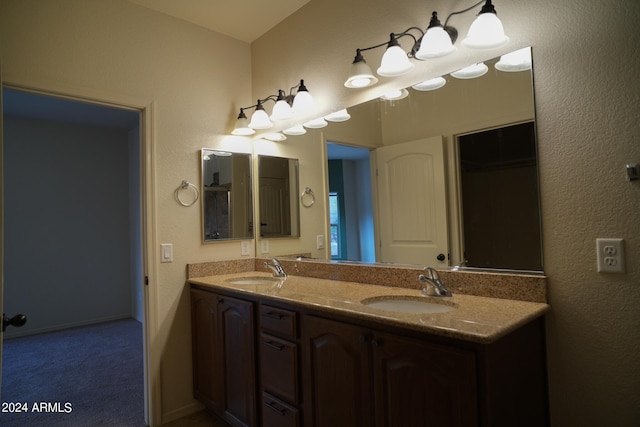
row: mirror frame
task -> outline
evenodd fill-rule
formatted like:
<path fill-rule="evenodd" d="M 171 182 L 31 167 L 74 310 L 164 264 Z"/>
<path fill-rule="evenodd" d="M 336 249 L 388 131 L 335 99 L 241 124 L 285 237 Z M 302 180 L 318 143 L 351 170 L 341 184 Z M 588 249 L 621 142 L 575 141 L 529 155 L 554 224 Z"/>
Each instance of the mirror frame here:
<path fill-rule="evenodd" d="M 202 197 L 201 210 L 200 214 L 201 218 L 201 235 L 202 243 L 206 244 L 242 240 L 249 240 L 254 239 L 255 235 L 254 216 L 255 192 L 253 188 L 253 169 L 252 165 L 253 157 L 251 153 L 238 152 L 209 148 L 202 148 L 200 151 L 200 190 Z M 226 153 L 220 157 L 230 157 L 232 160 L 234 156 L 241 156 L 248 161 L 247 170 L 248 175 L 246 184 L 249 192 L 247 200 L 250 204 L 246 210 L 249 216 L 247 226 L 248 234 L 243 236 L 233 236 L 219 239 L 207 238 L 205 230 L 206 224 L 206 196 L 207 188 L 205 185 L 205 160 L 206 153 Z M 231 200 L 229 202 L 229 214 L 231 217 L 233 210 L 233 193 L 230 193 Z M 233 233 L 231 228 L 230 233 Z"/>

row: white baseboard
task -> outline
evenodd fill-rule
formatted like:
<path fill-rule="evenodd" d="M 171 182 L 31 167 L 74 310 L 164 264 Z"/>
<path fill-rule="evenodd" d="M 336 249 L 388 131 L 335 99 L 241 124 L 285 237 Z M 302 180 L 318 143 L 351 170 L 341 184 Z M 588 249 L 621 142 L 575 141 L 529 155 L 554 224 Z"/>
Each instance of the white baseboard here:
<path fill-rule="evenodd" d="M 90 319 L 77 322 L 73 322 L 65 324 L 60 324 L 50 327 L 39 328 L 26 331 L 21 331 L 20 328 L 13 328 L 8 332 L 4 332 L 4 339 L 8 339 L 33 335 L 67 329 L 77 327 L 85 326 L 117 320 L 132 318 L 131 314 L 123 314 L 95 319 Z"/>

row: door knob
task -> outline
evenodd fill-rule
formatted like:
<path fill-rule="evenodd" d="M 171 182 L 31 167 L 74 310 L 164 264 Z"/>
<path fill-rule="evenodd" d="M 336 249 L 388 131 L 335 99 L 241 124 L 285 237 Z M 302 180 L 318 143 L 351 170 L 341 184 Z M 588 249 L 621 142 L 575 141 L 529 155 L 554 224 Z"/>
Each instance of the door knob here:
<path fill-rule="evenodd" d="M 3 332 L 5 331 L 7 326 L 11 325 L 12 326 L 19 327 L 23 326 L 26 322 L 27 318 L 24 314 L 20 314 L 16 315 L 11 318 L 8 318 L 3 312 L 2 328 Z"/>
<path fill-rule="evenodd" d="M 442 253 L 441 253 L 437 255 L 437 260 L 440 261 L 444 261 L 446 258 L 444 254 Z"/>

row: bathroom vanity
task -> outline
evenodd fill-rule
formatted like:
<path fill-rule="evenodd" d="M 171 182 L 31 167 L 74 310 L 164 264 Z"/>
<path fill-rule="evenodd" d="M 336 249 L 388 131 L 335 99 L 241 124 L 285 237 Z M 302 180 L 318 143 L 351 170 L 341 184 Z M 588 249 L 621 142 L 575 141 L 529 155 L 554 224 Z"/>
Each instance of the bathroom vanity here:
<path fill-rule="evenodd" d="M 548 304 L 459 294 L 447 299 L 423 297 L 417 285 L 415 289 L 295 276 L 279 280 L 264 272 L 247 272 L 190 277 L 195 397 L 232 425 L 243 426 L 485 426 L 548 426 L 544 334 L 544 314 L 548 309 Z M 448 306 L 445 311 L 406 312 L 400 305 L 389 310 L 365 304 L 379 299 L 424 302 L 437 306 Z"/>

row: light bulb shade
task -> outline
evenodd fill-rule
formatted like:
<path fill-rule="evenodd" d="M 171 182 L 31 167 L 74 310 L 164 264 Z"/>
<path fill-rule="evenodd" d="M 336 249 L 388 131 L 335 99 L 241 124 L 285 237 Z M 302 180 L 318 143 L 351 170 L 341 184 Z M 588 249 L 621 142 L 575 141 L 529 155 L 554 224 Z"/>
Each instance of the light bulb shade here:
<path fill-rule="evenodd" d="M 291 107 L 286 100 L 278 100 L 275 104 L 272 111 L 270 118 L 272 121 L 285 120 L 290 118 L 294 115 Z"/>
<path fill-rule="evenodd" d="M 444 30 L 442 26 L 436 26 L 428 28 L 422 39 L 418 52 L 416 52 L 415 57 L 421 60 L 432 58 L 436 58 L 445 56 L 455 52 L 457 48 L 453 44 L 451 38 L 448 33 Z"/>
<path fill-rule="evenodd" d="M 294 98 L 292 108 L 293 113 L 298 115 L 306 113 L 313 109 L 314 105 L 313 98 L 307 90 L 299 90 L 298 91 Z"/>
<path fill-rule="evenodd" d="M 293 136 L 302 135 L 306 133 L 307 132 L 305 128 L 300 124 L 299 124 L 284 130 L 283 133 L 287 135 Z"/>
<path fill-rule="evenodd" d="M 381 61 L 381 65 L 377 70 L 378 75 L 386 77 L 393 77 L 406 74 L 414 68 L 414 64 L 411 63 L 405 51 L 398 45 L 393 45 L 388 47 L 383 56 Z"/>
<path fill-rule="evenodd" d="M 532 68 L 531 49 L 528 47 L 505 54 L 501 56 L 499 61 L 495 64 L 495 68 L 500 71 L 509 72 L 515 72 L 529 70 Z"/>
<path fill-rule="evenodd" d="M 324 118 L 320 118 L 314 119 L 307 122 L 303 124 L 305 126 L 304 127 L 308 128 L 317 129 L 325 127 L 329 124 L 327 122 Z"/>
<path fill-rule="evenodd" d="M 373 72 L 366 62 L 362 59 L 361 61 L 354 61 L 351 68 L 351 73 L 348 79 L 344 82 L 345 87 L 352 88 L 361 88 L 373 85 L 378 82 L 378 78 L 374 76 Z"/>
<path fill-rule="evenodd" d="M 450 74 L 452 76 L 459 79 L 471 79 L 479 77 L 487 73 L 488 67 L 483 63 L 481 62 L 464 68 Z"/>
<path fill-rule="evenodd" d="M 243 111 L 241 110 L 237 120 L 236 125 L 232 132 L 231 131 L 232 135 L 241 136 L 245 136 L 252 135 L 256 132 L 248 126 L 249 121 Z"/>
<path fill-rule="evenodd" d="M 265 129 L 269 129 L 275 125 L 270 121 L 269 117 L 263 107 L 259 104 L 254 112 L 251 117 L 251 120 L 248 126 L 253 129 L 257 129 L 260 130 Z"/>
<path fill-rule="evenodd" d="M 332 113 L 324 117 L 325 120 L 332 122 L 341 122 L 349 120 L 351 117 L 345 108 L 340 110 Z"/>
<path fill-rule="evenodd" d="M 479 14 L 470 27 L 468 31 L 467 36 L 462 42 L 463 46 L 475 49 L 487 49 L 499 47 L 505 44 L 509 41 L 509 37 L 505 35 L 502 23 L 494 12 L 486 12 Z"/>
<path fill-rule="evenodd" d="M 278 133 L 269 133 L 263 136 L 263 138 L 273 142 L 279 142 L 283 141 L 287 139 L 287 137 L 281 133 L 277 132 Z"/>
<path fill-rule="evenodd" d="M 399 100 L 407 97 L 409 93 L 407 89 L 402 89 L 389 91 L 380 97 L 381 99 L 386 100 L 392 101 L 395 100 Z"/>
<path fill-rule="evenodd" d="M 420 91 L 429 91 L 438 89 L 442 87 L 446 84 L 446 80 L 442 77 L 437 77 L 432 79 L 422 82 L 412 86 L 413 89 Z"/>

